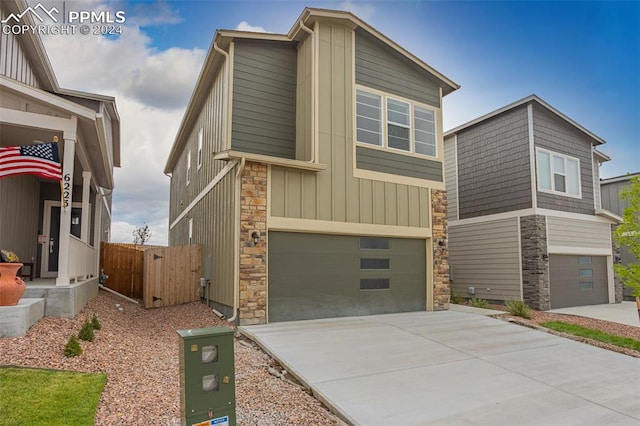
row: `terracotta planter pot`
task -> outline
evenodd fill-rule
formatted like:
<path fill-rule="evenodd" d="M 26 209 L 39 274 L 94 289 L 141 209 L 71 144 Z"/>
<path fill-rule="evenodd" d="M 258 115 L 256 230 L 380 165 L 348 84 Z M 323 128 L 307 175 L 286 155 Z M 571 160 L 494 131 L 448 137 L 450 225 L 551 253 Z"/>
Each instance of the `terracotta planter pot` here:
<path fill-rule="evenodd" d="M 24 265 L 21 263 L 0 263 L 0 306 L 12 306 L 16 305 L 26 290 L 26 286 L 23 280 L 16 276 L 17 271 Z"/>

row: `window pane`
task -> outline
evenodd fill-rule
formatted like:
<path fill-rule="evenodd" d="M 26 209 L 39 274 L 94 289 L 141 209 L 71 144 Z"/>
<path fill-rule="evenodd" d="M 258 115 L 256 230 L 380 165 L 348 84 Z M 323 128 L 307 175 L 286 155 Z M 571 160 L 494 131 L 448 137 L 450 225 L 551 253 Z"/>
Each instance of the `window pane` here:
<path fill-rule="evenodd" d="M 432 122 L 436 120 L 435 119 L 434 112 L 431 110 L 415 107 L 415 111 L 414 112 L 416 119 L 420 119 L 430 121 Z"/>
<path fill-rule="evenodd" d="M 435 144 L 432 145 L 428 144 L 418 143 L 420 142 L 416 141 L 416 153 L 435 157 L 437 155 L 436 153 L 436 149 Z"/>
<path fill-rule="evenodd" d="M 410 151 L 409 128 L 402 127 L 390 124 L 388 126 L 388 146 L 392 148 L 400 149 L 406 151 Z"/>
<path fill-rule="evenodd" d="M 579 195 L 579 182 L 580 176 L 579 172 L 578 161 L 569 159 L 567 159 L 566 164 L 566 173 L 567 193 L 574 195 Z"/>
<path fill-rule="evenodd" d="M 550 160 L 550 156 L 548 153 L 539 151 L 537 154 L 537 163 L 538 185 L 539 189 L 552 190 L 551 179 Z"/>
<path fill-rule="evenodd" d="M 390 289 L 390 278 L 370 278 L 368 279 L 360 279 L 360 290 L 375 290 Z"/>
<path fill-rule="evenodd" d="M 360 249 L 390 249 L 390 243 L 389 239 L 385 238 L 368 238 L 364 237 L 360 239 L 360 243 L 359 245 Z"/>
<path fill-rule="evenodd" d="M 554 187 L 555 191 L 564 192 L 566 192 L 565 177 L 564 175 L 554 174 Z"/>
<path fill-rule="evenodd" d="M 419 107 L 414 107 L 414 116 L 415 130 L 414 134 L 415 140 L 415 152 L 418 153 L 431 156 L 436 156 L 435 119 L 435 115 L 433 111 L 423 109 Z"/>
<path fill-rule="evenodd" d="M 554 173 L 558 173 L 563 174 L 565 173 L 564 158 L 559 156 L 554 155 L 553 158 L 553 167 Z"/>
<path fill-rule="evenodd" d="M 588 290 L 592 290 L 593 288 L 593 282 L 583 282 L 579 283 L 579 289 L 582 291 Z"/>
<path fill-rule="evenodd" d="M 591 257 L 589 256 L 579 256 L 579 264 L 591 264 Z"/>
<path fill-rule="evenodd" d="M 410 125 L 409 116 L 409 104 L 404 102 L 398 101 L 391 99 L 387 99 L 387 121 L 408 126 Z"/>
<path fill-rule="evenodd" d="M 390 259 L 386 258 L 377 259 L 371 258 L 360 258 L 360 270 L 386 270 L 390 269 Z"/>
<path fill-rule="evenodd" d="M 378 146 L 382 146 L 381 100 L 380 96 L 375 95 L 358 90 L 356 96 L 356 115 L 357 141 Z"/>
<path fill-rule="evenodd" d="M 579 272 L 579 276 L 582 277 L 592 277 L 593 275 L 593 270 L 591 269 L 580 269 Z"/>

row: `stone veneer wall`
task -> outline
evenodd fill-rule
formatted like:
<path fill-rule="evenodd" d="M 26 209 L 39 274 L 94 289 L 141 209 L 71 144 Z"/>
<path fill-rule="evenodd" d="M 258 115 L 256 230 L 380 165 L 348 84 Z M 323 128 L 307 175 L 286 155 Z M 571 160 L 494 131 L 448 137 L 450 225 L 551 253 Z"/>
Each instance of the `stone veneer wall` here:
<path fill-rule="evenodd" d="M 615 299 L 615 303 L 622 303 L 624 296 L 624 287 L 621 281 L 618 276 L 614 272 L 614 283 Z M 618 225 L 612 224 L 611 226 L 612 242 L 613 264 L 617 264 L 621 263 L 621 248 L 617 247 L 613 239 L 613 234 Z"/>
<path fill-rule="evenodd" d="M 450 290 L 448 254 L 448 233 L 447 210 L 447 196 L 446 191 L 436 190 L 431 190 L 432 219 L 432 232 L 433 238 L 432 242 L 434 254 L 433 283 L 434 281 L 434 303 L 433 310 L 449 310 Z M 446 242 L 444 248 L 439 246 L 438 242 L 442 240 Z"/>
<path fill-rule="evenodd" d="M 522 270 L 523 296 L 524 302 L 534 309 L 541 310 L 550 310 L 549 259 L 547 249 L 546 224 L 546 217 L 538 215 L 520 217 L 521 246 L 522 252 Z"/>
<path fill-rule="evenodd" d="M 267 165 L 253 162 L 246 162 L 241 178 L 240 215 L 240 282 L 239 307 L 240 311 L 239 320 L 240 325 L 266 324 L 266 291 L 267 233 L 266 229 L 267 207 Z M 252 234 L 255 230 L 260 233 L 260 239 L 258 244 L 254 245 Z"/>

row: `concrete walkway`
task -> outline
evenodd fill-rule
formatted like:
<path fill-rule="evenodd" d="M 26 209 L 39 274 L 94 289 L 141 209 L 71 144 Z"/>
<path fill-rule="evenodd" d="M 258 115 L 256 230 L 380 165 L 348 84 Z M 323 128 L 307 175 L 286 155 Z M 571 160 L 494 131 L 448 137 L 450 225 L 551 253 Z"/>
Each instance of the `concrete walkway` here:
<path fill-rule="evenodd" d="M 548 311 L 554 313 L 568 314 L 605 320 L 633 326 L 640 327 L 640 320 L 635 302 L 629 301 L 625 301 L 618 304 L 607 304 L 583 306 L 554 309 Z"/>
<path fill-rule="evenodd" d="M 464 312 L 445 311 L 398 314 L 276 323 L 259 326 L 241 327 L 241 331 L 255 340 L 312 390 L 315 395 L 350 423 L 365 425 L 482 424 L 499 425 L 569 425 L 640 424 L 640 405 L 637 400 L 640 387 L 640 359 L 631 357 L 488 317 Z"/>

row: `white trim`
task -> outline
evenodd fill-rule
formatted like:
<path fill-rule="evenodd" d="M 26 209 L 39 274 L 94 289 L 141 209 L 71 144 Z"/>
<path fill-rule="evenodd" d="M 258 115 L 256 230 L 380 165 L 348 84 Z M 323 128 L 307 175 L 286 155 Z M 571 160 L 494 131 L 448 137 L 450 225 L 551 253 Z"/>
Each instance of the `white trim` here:
<path fill-rule="evenodd" d="M 188 219 L 188 245 L 192 245 L 193 243 L 193 217 L 192 217 Z"/>
<path fill-rule="evenodd" d="M 203 140 L 204 136 L 203 131 L 203 127 L 201 126 L 198 133 L 197 146 L 197 154 L 196 156 L 197 170 L 200 170 L 202 166 L 203 162 Z"/>
<path fill-rule="evenodd" d="M 186 186 L 188 186 L 190 185 L 191 177 L 191 149 L 189 149 L 187 153 L 187 157 L 186 176 Z"/>
<path fill-rule="evenodd" d="M 217 153 L 213 156 L 215 160 L 239 160 L 243 158 L 247 161 L 251 161 L 291 168 L 312 171 L 321 171 L 327 169 L 327 165 L 323 164 L 305 161 L 288 159 L 265 155 L 230 150 Z"/>
<path fill-rule="evenodd" d="M 344 235 L 365 235 L 387 237 L 425 239 L 432 239 L 432 228 L 409 227 L 386 225 L 344 222 L 277 217 L 268 215 L 267 222 L 268 222 L 270 231 L 285 231 L 290 232 L 313 233 Z"/>
<path fill-rule="evenodd" d="M 605 223 L 615 223 L 614 221 L 598 216 L 567 212 L 555 210 L 535 208 L 537 209 L 530 208 L 507 212 L 462 219 L 453 221 L 449 221 L 449 226 L 455 226 L 469 224 L 488 222 L 508 218 L 519 217 L 533 215 L 540 215 L 564 218 L 587 221 Z"/>
<path fill-rule="evenodd" d="M 519 274 L 520 300 L 524 300 L 523 280 L 522 257 L 522 250 L 521 227 L 521 217 L 517 217 L 517 222 L 518 252 Z"/>
<path fill-rule="evenodd" d="M 446 190 L 444 182 L 435 181 L 393 174 L 354 168 L 353 173 L 353 177 L 357 178 L 373 180 L 388 183 L 393 183 L 405 185 L 411 185 L 426 188 L 430 188 L 440 190 Z"/>
<path fill-rule="evenodd" d="M 540 147 L 535 147 L 536 159 L 537 160 L 538 153 L 545 153 L 549 155 L 550 169 L 550 181 L 553 189 L 555 186 L 554 174 L 562 174 L 560 173 L 554 171 L 554 157 L 561 157 L 564 162 L 564 169 L 565 185 L 566 192 L 559 191 L 555 189 L 550 190 L 543 188 L 537 188 L 541 192 L 578 199 L 582 199 L 582 194 L 581 175 L 582 177 L 580 159 L 575 157 L 545 149 Z M 572 194 L 568 192 L 568 179 L 567 164 L 568 160 L 577 162 L 577 170 L 578 174 L 577 178 L 578 188 L 578 194 Z M 539 183 L 538 167 L 536 167 L 536 179 Z"/>
<path fill-rule="evenodd" d="M 613 255 L 608 255 L 606 259 L 607 267 L 608 291 L 609 299 L 609 303 L 615 303 L 615 279 L 613 265 Z"/>
<path fill-rule="evenodd" d="M 62 212 L 61 201 L 51 200 L 44 200 L 43 217 L 43 235 L 47 235 L 47 243 L 42 245 L 41 246 L 41 263 L 40 276 L 43 278 L 54 278 L 58 276 L 58 271 L 48 271 L 49 251 L 49 245 L 51 226 L 51 207 L 60 207 Z M 71 208 L 82 208 L 82 203 L 78 202 L 71 202 Z M 59 239 L 58 238 L 58 255 L 61 256 Z M 89 211 L 91 205 L 89 203 Z"/>
<path fill-rule="evenodd" d="M 597 208 L 596 210 L 595 208 L 595 213 L 597 216 L 601 216 L 617 223 L 619 223 L 623 222 L 623 218 L 605 209 Z"/>
<path fill-rule="evenodd" d="M 531 104 L 527 105 L 528 129 L 528 138 L 530 161 L 530 175 L 531 183 L 532 203 L 532 207 L 535 208 L 537 207 L 537 164 L 535 150 L 534 134 L 533 119 L 533 108 Z"/>
<path fill-rule="evenodd" d="M 571 246 L 558 246 L 548 245 L 547 250 L 549 255 L 556 254 L 570 255 L 601 256 L 612 256 L 612 248 L 591 248 Z"/>
<path fill-rule="evenodd" d="M 603 179 L 600 180 L 600 185 L 613 183 L 620 182 L 629 181 L 635 177 L 640 176 L 640 173 L 635 173 L 631 174 Z"/>
<path fill-rule="evenodd" d="M 178 216 L 170 225 L 169 230 L 173 229 L 191 210 L 196 205 L 200 202 L 209 191 L 211 191 L 238 162 L 239 161 L 233 161 L 226 165 L 214 178 L 194 199 Z"/>

